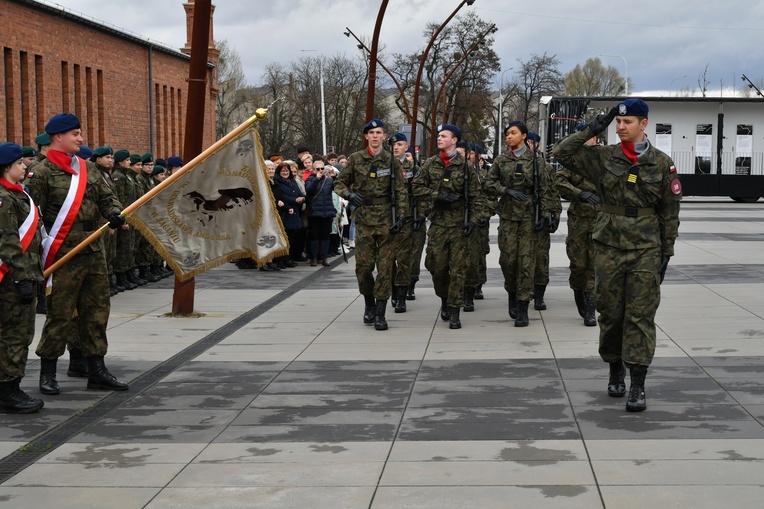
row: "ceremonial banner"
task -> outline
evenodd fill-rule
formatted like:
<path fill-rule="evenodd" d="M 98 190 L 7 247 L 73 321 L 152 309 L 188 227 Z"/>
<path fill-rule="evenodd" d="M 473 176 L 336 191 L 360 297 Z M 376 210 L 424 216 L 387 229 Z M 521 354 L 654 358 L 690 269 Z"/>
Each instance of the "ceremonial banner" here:
<path fill-rule="evenodd" d="M 178 278 L 183 281 L 233 259 L 251 257 L 261 266 L 276 257 L 288 254 L 288 246 L 284 230 L 276 209 L 265 167 L 258 133 L 251 126 L 241 134 L 213 152 L 127 218 L 127 222 L 137 228 L 150 242 L 173 270 Z"/>

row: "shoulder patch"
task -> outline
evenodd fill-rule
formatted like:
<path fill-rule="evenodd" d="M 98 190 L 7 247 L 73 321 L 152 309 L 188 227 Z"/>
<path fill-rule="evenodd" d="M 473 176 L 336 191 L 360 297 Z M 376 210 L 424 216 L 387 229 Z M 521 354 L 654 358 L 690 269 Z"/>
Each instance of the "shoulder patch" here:
<path fill-rule="evenodd" d="M 680 180 L 676 178 L 672 180 L 671 185 L 671 192 L 675 195 L 681 195 L 682 191 Z"/>
<path fill-rule="evenodd" d="M 673 165 L 671 165 L 669 169 L 669 172 L 672 173 L 676 173 L 676 167 Z"/>

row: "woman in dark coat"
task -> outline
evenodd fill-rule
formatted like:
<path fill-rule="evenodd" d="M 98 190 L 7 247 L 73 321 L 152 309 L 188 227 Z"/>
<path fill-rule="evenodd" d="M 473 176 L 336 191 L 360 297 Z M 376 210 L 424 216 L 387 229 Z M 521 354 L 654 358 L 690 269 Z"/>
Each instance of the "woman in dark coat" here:
<path fill-rule="evenodd" d="M 316 266 L 319 259 L 322 266 L 329 266 L 328 254 L 332 222 L 336 219 L 337 212 L 334 206 L 332 197 L 333 187 L 333 177 L 324 174 L 324 161 L 318 160 L 313 163 L 313 173 L 306 182 L 306 191 L 308 199 L 308 234 L 311 266 Z"/>
<path fill-rule="evenodd" d="M 286 266 L 296 266 L 295 261 L 301 258 L 302 245 L 301 240 L 301 233 L 302 223 L 300 214 L 305 197 L 291 172 L 291 166 L 287 163 L 281 163 L 277 168 L 274 181 L 279 194 L 279 199 L 282 205 L 279 206 L 279 212 L 288 238 L 290 249 L 289 262 Z"/>

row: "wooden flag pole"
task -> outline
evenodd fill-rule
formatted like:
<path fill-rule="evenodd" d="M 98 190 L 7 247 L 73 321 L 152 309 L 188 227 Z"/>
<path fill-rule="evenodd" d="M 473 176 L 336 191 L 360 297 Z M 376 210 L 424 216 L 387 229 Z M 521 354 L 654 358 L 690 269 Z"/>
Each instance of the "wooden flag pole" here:
<path fill-rule="evenodd" d="M 267 113 L 266 108 L 259 108 L 255 114 L 201 153 L 134 202 L 121 211 L 120 216 L 126 217 L 152 199 L 169 185 L 196 166 L 211 154 L 240 135 L 257 121 L 265 118 Z M 108 228 L 108 223 L 103 225 L 44 271 L 45 278 L 62 266 L 83 249 L 99 238 Z"/>

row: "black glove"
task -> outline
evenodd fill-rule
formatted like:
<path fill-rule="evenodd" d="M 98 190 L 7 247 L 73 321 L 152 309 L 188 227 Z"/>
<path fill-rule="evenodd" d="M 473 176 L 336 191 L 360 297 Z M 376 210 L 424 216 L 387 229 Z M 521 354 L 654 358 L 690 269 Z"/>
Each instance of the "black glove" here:
<path fill-rule="evenodd" d="M 456 194 L 444 192 L 440 192 L 437 196 L 435 201 L 439 203 L 448 204 L 454 203 L 460 200 L 460 196 Z"/>
<path fill-rule="evenodd" d="M 660 275 L 660 283 L 662 283 L 664 279 L 665 275 L 669 262 L 670 257 L 665 255 L 662 255 L 661 259 L 661 263 L 659 267 L 658 266 L 658 271 Z"/>
<path fill-rule="evenodd" d="M 20 300 L 21 304 L 31 304 L 35 298 L 36 292 L 36 283 L 31 280 L 26 279 L 16 282 L 16 286 L 19 292 L 20 296 Z"/>
<path fill-rule="evenodd" d="M 542 216 L 534 225 L 534 230 L 536 231 L 540 231 L 544 229 L 546 225 L 546 217 Z"/>
<path fill-rule="evenodd" d="M 553 215 L 551 217 L 550 215 L 549 226 L 549 233 L 554 233 L 556 232 L 558 228 L 560 223 L 560 219 Z"/>
<path fill-rule="evenodd" d="M 120 212 L 116 211 L 112 211 L 107 217 L 109 226 L 110 229 L 115 230 L 120 229 L 125 223 L 124 217 L 120 216 Z"/>
<path fill-rule="evenodd" d="M 489 223 L 490 219 L 488 218 L 482 218 L 477 221 L 477 226 L 481 228 L 482 228 L 486 227 Z"/>
<path fill-rule="evenodd" d="M 413 225 L 412 227 L 414 231 L 419 231 L 423 225 L 425 221 L 425 217 L 420 217 L 413 221 Z"/>
<path fill-rule="evenodd" d="M 601 200 L 597 195 L 591 192 L 586 191 L 582 191 L 579 195 L 580 200 L 583 202 L 587 202 L 594 205 L 600 204 Z"/>
<path fill-rule="evenodd" d="M 401 217 L 400 219 L 399 217 L 391 227 L 389 231 L 394 234 L 398 233 L 402 230 L 406 223 L 405 218 Z"/>
<path fill-rule="evenodd" d="M 463 235 L 466 236 L 470 236 L 472 233 L 475 227 L 475 223 L 473 222 L 469 222 L 464 225 L 463 231 Z"/>
<path fill-rule="evenodd" d="M 524 193 L 520 191 L 509 188 L 507 188 L 506 193 L 509 197 L 515 201 L 522 202 L 526 201 L 528 196 Z"/>
<path fill-rule="evenodd" d="M 605 131 L 609 125 L 615 117 L 618 111 L 617 107 L 612 107 L 606 115 L 604 114 L 600 114 L 594 119 L 590 122 L 589 127 L 593 136 L 596 136 Z"/>
<path fill-rule="evenodd" d="M 364 197 L 359 193 L 351 191 L 348 191 L 346 195 L 345 194 L 345 199 L 347 199 L 349 203 L 355 207 L 359 207 L 364 204 Z"/>

